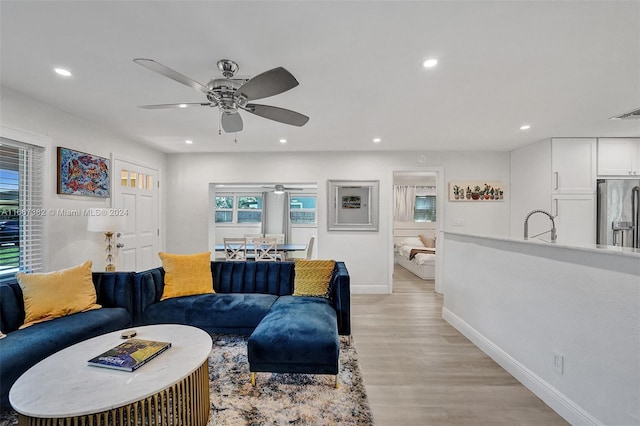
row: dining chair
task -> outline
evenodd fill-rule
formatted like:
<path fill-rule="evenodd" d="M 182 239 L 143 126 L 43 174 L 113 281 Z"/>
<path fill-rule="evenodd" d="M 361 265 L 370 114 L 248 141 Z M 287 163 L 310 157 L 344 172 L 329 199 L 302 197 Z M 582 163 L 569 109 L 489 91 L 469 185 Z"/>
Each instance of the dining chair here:
<path fill-rule="evenodd" d="M 277 238 L 254 238 L 252 241 L 254 252 L 255 260 L 256 262 L 265 261 L 276 261 L 280 259 L 277 248 Z"/>
<path fill-rule="evenodd" d="M 311 236 L 309 240 L 309 242 L 307 246 L 306 257 L 307 260 L 310 260 L 312 256 L 314 241 L 315 241 L 315 237 L 313 236 Z"/>
<path fill-rule="evenodd" d="M 277 242 L 277 244 L 285 244 L 285 235 L 282 233 L 278 233 L 274 234 L 265 234 L 264 237 L 267 238 L 276 238 Z"/>
<path fill-rule="evenodd" d="M 247 239 L 243 237 L 244 238 L 224 238 L 224 245 L 225 259 L 228 261 L 243 261 L 247 260 L 247 255 L 246 251 Z"/>

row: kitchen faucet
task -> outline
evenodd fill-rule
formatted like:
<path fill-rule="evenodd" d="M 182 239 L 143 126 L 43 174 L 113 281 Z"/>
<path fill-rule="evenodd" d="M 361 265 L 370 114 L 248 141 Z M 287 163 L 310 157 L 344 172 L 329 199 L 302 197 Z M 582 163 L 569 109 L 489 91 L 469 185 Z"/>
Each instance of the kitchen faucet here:
<path fill-rule="evenodd" d="M 550 231 L 546 231 L 536 235 L 531 238 L 537 237 L 548 232 L 552 233 L 551 234 L 551 243 L 555 243 L 557 239 L 557 235 L 555 226 L 554 217 L 553 215 L 546 211 L 537 209 L 530 212 L 527 215 L 524 222 L 524 239 L 528 241 L 528 221 L 531 216 L 536 213 L 540 213 L 544 214 L 548 216 L 552 223 L 552 227 Z"/>

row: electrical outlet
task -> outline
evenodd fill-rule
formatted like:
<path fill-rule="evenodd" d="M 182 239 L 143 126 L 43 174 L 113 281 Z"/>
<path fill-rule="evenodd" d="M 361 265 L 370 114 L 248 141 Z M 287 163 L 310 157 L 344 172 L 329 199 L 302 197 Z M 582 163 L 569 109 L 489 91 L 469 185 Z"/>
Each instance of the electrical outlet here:
<path fill-rule="evenodd" d="M 563 375 L 564 367 L 564 356 L 558 353 L 554 353 L 553 356 L 553 363 L 554 369 L 558 374 Z"/>

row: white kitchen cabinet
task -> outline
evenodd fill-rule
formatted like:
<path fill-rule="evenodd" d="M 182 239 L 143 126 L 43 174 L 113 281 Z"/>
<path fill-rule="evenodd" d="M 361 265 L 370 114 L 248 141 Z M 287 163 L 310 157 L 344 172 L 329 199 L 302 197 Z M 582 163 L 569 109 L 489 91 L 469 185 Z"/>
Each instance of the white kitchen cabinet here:
<path fill-rule="evenodd" d="M 514 237 L 522 237 L 524 219 L 529 212 L 536 209 L 542 209 L 558 216 L 554 218 L 558 234 L 557 243 L 571 245 L 595 245 L 596 227 L 595 215 L 596 171 L 597 138 L 552 138 L 515 150 L 511 152 L 511 216 L 510 235 Z M 531 216 L 528 224 L 529 238 L 542 233 L 537 239 L 550 241 L 550 233 L 543 233 L 551 229 L 551 222 L 545 215 L 536 214 Z"/>
<path fill-rule="evenodd" d="M 555 217 L 555 221 L 557 232 L 557 243 L 571 245 L 591 245 L 595 244 L 596 233 L 595 218 L 596 214 L 595 195 L 591 194 L 582 194 L 574 195 L 556 194 L 552 196 L 552 213 Z"/>
<path fill-rule="evenodd" d="M 557 194 L 591 194 L 595 193 L 596 176 L 596 138 L 552 138 L 551 143 L 552 185 L 552 193 Z"/>
<path fill-rule="evenodd" d="M 640 176 L 640 138 L 598 138 L 598 164 L 597 168 L 599 176 Z"/>

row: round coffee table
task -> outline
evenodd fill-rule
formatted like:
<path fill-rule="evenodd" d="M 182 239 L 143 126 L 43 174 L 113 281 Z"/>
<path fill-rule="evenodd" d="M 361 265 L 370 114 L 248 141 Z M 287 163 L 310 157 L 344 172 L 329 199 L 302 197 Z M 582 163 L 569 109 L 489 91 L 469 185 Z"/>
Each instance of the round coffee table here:
<path fill-rule="evenodd" d="M 20 424 L 37 425 L 61 424 L 70 425 L 90 424 L 105 425 L 206 425 L 210 411 L 208 365 L 208 356 L 212 347 L 212 340 L 206 332 L 194 327 L 168 324 L 136 327 L 137 334 L 136 338 L 171 342 L 171 348 L 133 372 L 94 367 L 87 364 L 88 360 L 123 342 L 118 331 L 86 340 L 56 353 L 36 364 L 19 378 L 11 388 L 9 397 L 12 406 L 19 413 Z"/>

